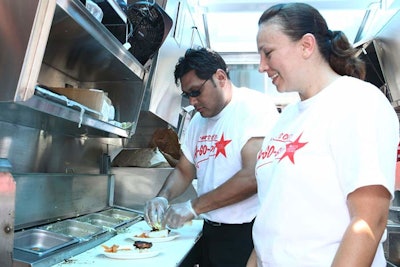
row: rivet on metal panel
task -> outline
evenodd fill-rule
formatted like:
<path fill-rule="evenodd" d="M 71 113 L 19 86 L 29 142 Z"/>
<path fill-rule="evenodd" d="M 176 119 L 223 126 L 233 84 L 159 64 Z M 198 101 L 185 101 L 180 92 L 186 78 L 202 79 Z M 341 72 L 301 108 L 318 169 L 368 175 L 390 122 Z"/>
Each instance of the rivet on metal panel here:
<path fill-rule="evenodd" d="M 10 226 L 8 225 L 4 227 L 4 231 L 5 233 L 9 233 L 14 230 L 13 229 L 11 226 Z"/>

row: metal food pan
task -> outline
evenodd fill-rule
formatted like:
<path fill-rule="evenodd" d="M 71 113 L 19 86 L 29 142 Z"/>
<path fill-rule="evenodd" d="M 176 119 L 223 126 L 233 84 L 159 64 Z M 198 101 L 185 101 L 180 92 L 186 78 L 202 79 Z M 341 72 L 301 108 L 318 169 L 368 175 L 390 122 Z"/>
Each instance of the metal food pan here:
<path fill-rule="evenodd" d="M 39 255 L 43 255 L 54 251 L 78 242 L 78 239 L 60 234 L 48 231 L 41 229 L 32 229 L 14 233 L 14 248 Z"/>
<path fill-rule="evenodd" d="M 62 234 L 73 237 L 75 237 L 82 241 L 88 240 L 93 237 L 100 234 L 105 232 L 106 230 L 102 227 L 87 223 L 74 220 L 65 220 L 41 227 L 39 228 L 49 231 Z"/>
<path fill-rule="evenodd" d="M 112 209 L 105 210 L 98 213 L 98 214 L 102 214 L 108 216 L 125 221 L 126 222 L 141 218 L 141 216 L 139 213 L 131 211 L 128 211 L 120 209 L 114 208 L 110 208 Z"/>
<path fill-rule="evenodd" d="M 118 219 L 108 216 L 101 214 L 89 214 L 73 219 L 81 222 L 85 222 L 93 225 L 100 226 L 106 228 L 115 228 L 125 223 L 124 222 L 123 220 Z"/>

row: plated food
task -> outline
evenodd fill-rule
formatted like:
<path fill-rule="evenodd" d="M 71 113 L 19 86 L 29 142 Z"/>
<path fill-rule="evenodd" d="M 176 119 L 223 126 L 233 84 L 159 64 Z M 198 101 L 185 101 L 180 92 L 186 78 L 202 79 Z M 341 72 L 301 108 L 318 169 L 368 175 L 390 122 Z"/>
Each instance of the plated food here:
<path fill-rule="evenodd" d="M 121 259 L 125 260 L 134 259 L 141 259 L 154 257 L 160 254 L 160 251 L 156 250 L 141 251 L 137 251 L 134 250 L 130 251 L 126 251 L 115 253 L 111 253 L 105 252 L 103 253 L 106 257 L 114 259 Z"/>
<path fill-rule="evenodd" d="M 104 252 L 111 253 L 117 253 L 119 251 L 128 251 L 133 250 L 129 247 L 121 247 L 118 245 L 114 244 L 110 247 L 105 245 L 100 245 L 104 248 Z"/>
<path fill-rule="evenodd" d="M 153 257 L 158 255 L 161 251 L 152 249 L 152 243 L 150 242 L 139 241 L 135 241 L 132 246 L 122 246 L 115 244 L 111 246 L 101 245 L 103 249 L 103 253 L 106 257 L 116 259 L 139 259 Z"/>
<path fill-rule="evenodd" d="M 164 238 L 169 236 L 170 230 L 166 229 L 162 230 L 153 230 L 155 229 L 149 231 L 145 231 L 139 234 L 134 236 L 145 238 Z"/>
<path fill-rule="evenodd" d="M 164 230 L 156 230 L 158 231 L 150 230 L 139 231 L 135 233 L 134 232 L 132 239 L 136 241 L 140 241 L 159 242 L 163 242 L 170 241 L 180 236 L 179 235 L 179 234 L 166 229 Z"/>
<path fill-rule="evenodd" d="M 141 241 L 135 241 L 134 243 L 134 247 L 136 247 L 138 249 L 148 249 L 152 247 L 152 243 L 151 242 Z"/>

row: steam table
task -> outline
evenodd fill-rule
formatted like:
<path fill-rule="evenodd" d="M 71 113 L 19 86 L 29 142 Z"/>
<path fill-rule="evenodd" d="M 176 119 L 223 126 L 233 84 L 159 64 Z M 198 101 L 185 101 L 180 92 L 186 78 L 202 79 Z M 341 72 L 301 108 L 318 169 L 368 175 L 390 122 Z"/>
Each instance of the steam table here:
<path fill-rule="evenodd" d="M 153 248 L 162 252 L 154 257 L 139 259 L 117 259 L 109 258 L 104 255 L 102 246 L 98 246 L 84 252 L 55 265 L 52 267 L 82 267 L 86 266 L 107 267 L 113 266 L 124 267 L 140 266 L 153 267 L 158 267 L 163 266 L 168 267 L 179 266 L 182 261 L 187 255 L 196 243 L 201 235 L 203 220 L 193 220 L 191 225 L 186 225 L 179 229 L 174 230 L 172 231 L 180 236 L 172 240 L 164 242 L 153 242 Z M 138 229 L 149 229 L 145 221 L 141 221 L 126 229 L 123 233 L 118 234 L 107 241 L 103 243 L 108 246 L 115 244 L 122 246 L 129 246 L 133 247 L 134 242 L 131 238 Z"/>

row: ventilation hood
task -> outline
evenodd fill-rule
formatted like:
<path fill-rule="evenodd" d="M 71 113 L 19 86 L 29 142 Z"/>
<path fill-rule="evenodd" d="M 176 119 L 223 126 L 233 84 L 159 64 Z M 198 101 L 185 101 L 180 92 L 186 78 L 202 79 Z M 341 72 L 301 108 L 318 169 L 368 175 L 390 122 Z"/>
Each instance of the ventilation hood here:
<path fill-rule="evenodd" d="M 381 29 L 372 40 L 365 42 L 362 48 L 362 52 L 367 58 L 367 80 L 370 81 L 381 88 L 397 112 L 400 112 L 400 61 L 398 60 L 400 57 L 400 37 L 398 34 L 398 30 L 400 27 L 400 11 L 397 11 L 393 16 Z M 377 61 L 373 59 L 375 53 Z"/>

